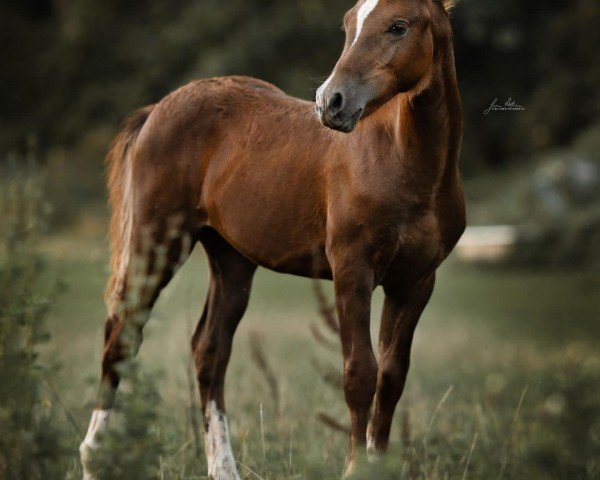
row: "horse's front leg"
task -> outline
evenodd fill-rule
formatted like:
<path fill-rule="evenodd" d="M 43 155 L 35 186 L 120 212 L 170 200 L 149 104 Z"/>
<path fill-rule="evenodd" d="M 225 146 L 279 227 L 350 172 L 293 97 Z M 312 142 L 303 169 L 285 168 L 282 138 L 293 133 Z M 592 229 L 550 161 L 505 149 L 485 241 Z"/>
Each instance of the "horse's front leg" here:
<path fill-rule="evenodd" d="M 374 283 L 373 271 L 366 262 L 361 262 L 353 252 L 339 252 L 331 260 L 335 288 L 336 304 L 340 325 L 340 332 L 344 362 L 343 375 L 343 383 L 346 402 L 350 412 L 350 430 L 349 451 L 344 476 L 350 475 L 354 470 L 359 456 L 364 453 L 369 413 L 376 385 L 377 371 L 377 363 L 372 349 L 370 331 L 370 306 Z"/>
<path fill-rule="evenodd" d="M 383 285 L 386 294 L 382 316 L 379 343 L 379 367 L 376 392 L 373 404 L 373 410 L 368 432 L 368 448 L 370 456 L 385 452 L 388 446 L 391 426 L 395 409 L 403 391 L 409 367 L 411 347 L 415 329 L 422 312 L 431 296 L 436 276 L 432 274 L 407 292 L 392 285 Z"/>

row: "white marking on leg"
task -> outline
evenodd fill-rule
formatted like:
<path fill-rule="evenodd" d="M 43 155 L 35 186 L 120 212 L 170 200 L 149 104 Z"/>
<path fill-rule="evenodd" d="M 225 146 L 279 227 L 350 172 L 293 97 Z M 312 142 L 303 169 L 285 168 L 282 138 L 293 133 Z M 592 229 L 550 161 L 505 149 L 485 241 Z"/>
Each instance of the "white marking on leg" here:
<path fill-rule="evenodd" d="M 373 437 L 370 432 L 367 435 L 367 458 L 370 463 L 376 462 L 381 456 L 381 452 L 376 448 L 375 441 L 374 437 Z"/>
<path fill-rule="evenodd" d="M 374 437 L 372 435 L 368 434 L 367 437 L 367 452 L 370 454 L 372 454 L 376 452 L 375 441 Z"/>
<path fill-rule="evenodd" d="M 91 454 L 92 456 L 94 450 L 97 450 L 99 446 L 98 439 L 98 435 L 105 431 L 108 427 L 109 411 L 97 409 L 93 411 L 93 412 L 86 436 L 81 444 L 79 449 L 82 466 L 83 466 L 84 480 L 95 480 L 90 470 Z"/>
<path fill-rule="evenodd" d="M 215 400 L 209 402 L 207 407 L 206 416 L 208 423 L 208 428 L 205 434 L 205 448 L 208 465 L 208 475 L 210 479 L 219 480 L 241 480 L 236 468 L 236 463 L 234 458 L 230 441 L 228 424 L 227 419 L 224 413 L 218 410 Z"/>
<path fill-rule="evenodd" d="M 379 0 L 366 0 L 362 5 L 359 10 L 357 14 L 357 22 L 355 36 L 352 46 L 356 43 L 362 31 L 364 23 L 366 19 L 372 12 L 376 7 Z"/>

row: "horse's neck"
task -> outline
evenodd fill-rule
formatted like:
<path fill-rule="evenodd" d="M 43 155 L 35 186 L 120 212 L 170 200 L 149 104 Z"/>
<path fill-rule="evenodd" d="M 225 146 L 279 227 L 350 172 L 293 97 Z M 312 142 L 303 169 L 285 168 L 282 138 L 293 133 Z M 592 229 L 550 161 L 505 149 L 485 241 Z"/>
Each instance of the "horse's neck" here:
<path fill-rule="evenodd" d="M 442 58 L 440 64 L 435 67 L 428 86 L 419 93 L 410 93 L 399 95 L 386 106 L 383 118 L 380 117 L 375 121 L 384 126 L 385 135 L 380 136 L 380 141 L 384 145 L 382 150 L 391 157 L 387 160 L 395 165 L 404 182 L 409 177 L 413 185 L 422 191 L 436 190 L 448 174 L 454 175 L 459 154 L 462 131 L 462 120 L 460 100 L 456 78 L 453 53 L 450 45 Z"/>

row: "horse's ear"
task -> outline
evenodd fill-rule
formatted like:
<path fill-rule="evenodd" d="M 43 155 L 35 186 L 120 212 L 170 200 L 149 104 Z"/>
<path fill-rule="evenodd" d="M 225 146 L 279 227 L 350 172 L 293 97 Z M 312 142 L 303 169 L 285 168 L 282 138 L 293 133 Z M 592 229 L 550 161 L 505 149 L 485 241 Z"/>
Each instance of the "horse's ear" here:
<path fill-rule="evenodd" d="M 449 12 L 456 6 L 457 0 L 443 0 L 443 4 L 446 11 Z"/>

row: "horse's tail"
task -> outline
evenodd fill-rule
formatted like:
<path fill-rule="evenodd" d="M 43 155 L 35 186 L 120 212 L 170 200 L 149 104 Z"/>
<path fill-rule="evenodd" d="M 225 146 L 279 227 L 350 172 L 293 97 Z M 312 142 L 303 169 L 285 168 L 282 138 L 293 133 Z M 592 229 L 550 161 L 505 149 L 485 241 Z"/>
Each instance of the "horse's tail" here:
<path fill-rule="evenodd" d="M 111 268 L 111 275 L 108 284 L 105 297 L 112 315 L 118 307 L 117 303 L 123 300 L 126 278 L 131 252 L 131 241 L 133 226 L 133 194 L 132 155 L 133 147 L 140 132 L 155 105 L 149 105 L 136 111 L 125 120 L 121 130 L 114 140 L 106 158 L 106 163 L 110 204 L 112 212 L 110 226 Z"/>

